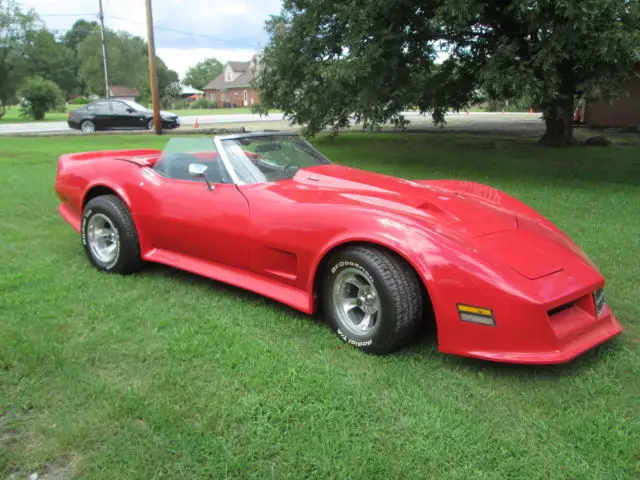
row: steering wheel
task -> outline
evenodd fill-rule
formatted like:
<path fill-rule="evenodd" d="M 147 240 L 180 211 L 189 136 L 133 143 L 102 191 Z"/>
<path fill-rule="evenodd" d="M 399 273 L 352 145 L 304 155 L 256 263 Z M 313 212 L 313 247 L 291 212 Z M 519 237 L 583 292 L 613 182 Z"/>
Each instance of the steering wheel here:
<path fill-rule="evenodd" d="M 300 169 L 301 167 L 300 165 L 294 162 L 288 164 L 283 166 L 283 173 L 287 171 L 287 169 L 292 168 L 296 168 L 296 170 Z"/>

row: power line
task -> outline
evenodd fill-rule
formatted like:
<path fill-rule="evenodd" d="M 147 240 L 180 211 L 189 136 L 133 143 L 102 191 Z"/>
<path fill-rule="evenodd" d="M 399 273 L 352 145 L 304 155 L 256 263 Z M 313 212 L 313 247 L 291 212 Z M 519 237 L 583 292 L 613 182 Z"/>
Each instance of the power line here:
<path fill-rule="evenodd" d="M 95 16 L 95 13 L 84 13 L 70 14 L 72 13 L 64 14 L 42 14 L 38 13 L 38 16 L 43 17 L 74 17 L 91 16 Z"/>
<path fill-rule="evenodd" d="M 196 33 L 179 30 L 164 26 L 155 24 L 153 26 L 157 29 L 186 35 L 196 37 L 212 40 L 219 42 L 234 44 L 251 48 L 255 48 L 255 45 L 220 38 Z M 133 20 L 127 19 L 122 17 L 110 15 L 109 18 L 134 23 L 140 24 L 144 24 L 144 22 Z"/>

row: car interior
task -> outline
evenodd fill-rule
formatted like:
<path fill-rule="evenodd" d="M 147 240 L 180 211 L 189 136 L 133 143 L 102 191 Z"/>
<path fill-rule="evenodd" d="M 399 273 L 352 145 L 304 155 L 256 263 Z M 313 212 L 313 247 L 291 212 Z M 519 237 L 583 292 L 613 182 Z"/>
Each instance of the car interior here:
<path fill-rule="evenodd" d="M 212 184 L 231 183 L 231 179 L 223 167 L 221 162 L 217 161 L 218 155 L 216 152 L 200 152 L 196 153 L 167 153 L 162 155 L 154 165 L 154 170 L 161 175 L 168 178 L 178 180 L 201 181 L 200 179 L 192 177 L 189 173 L 189 166 L 192 164 L 199 164 L 206 165 L 208 169 L 205 176 Z"/>

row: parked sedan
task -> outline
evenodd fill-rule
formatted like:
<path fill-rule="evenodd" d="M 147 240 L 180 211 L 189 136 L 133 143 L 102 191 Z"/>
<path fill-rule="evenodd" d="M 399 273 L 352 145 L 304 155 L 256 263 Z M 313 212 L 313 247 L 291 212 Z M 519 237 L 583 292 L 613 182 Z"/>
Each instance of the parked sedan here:
<path fill-rule="evenodd" d="M 154 130 L 153 111 L 133 101 L 121 100 L 98 100 L 68 113 L 68 127 L 81 130 L 85 134 L 93 133 L 97 130 L 118 129 L 145 129 Z M 171 129 L 177 128 L 181 124 L 178 115 L 172 113 L 161 111 L 162 128 Z"/>

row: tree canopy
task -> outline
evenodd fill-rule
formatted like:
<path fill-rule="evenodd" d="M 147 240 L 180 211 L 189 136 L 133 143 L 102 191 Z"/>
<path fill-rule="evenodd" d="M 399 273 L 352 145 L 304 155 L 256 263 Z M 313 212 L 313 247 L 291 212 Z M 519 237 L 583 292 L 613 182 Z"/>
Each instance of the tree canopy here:
<path fill-rule="evenodd" d="M 337 129 L 348 125 L 350 116 L 369 127 L 388 121 L 403 125 L 402 110 L 414 106 L 431 114 L 435 122 L 442 123 L 448 111 L 463 109 L 472 103 L 481 88 L 500 99 L 525 94 L 541 107 L 546 125 L 544 144 L 562 145 L 573 144 L 572 117 L 576 97 L 597 94 L 605 96 L 614 95 L 621 81 L 632 75 L 640 44 L 640 2 L 620 0 L 495 0 L 440 0 L 433 2 L 419 2 L 415 0 L 392 0 L 365 2 L 354 0 L 285 0 L 280 14 L 269 19 L 266 26 L 271 38 L 263 53 L 261 73 L 256 83 L 261 92 L 260 112 L 279 107 L 294 123 L 303 124 L 308 135 L 327 127 Z"/>
<path fill-rule="evenodd" d="M 40 26 L 38 17 L 33 11 L 23 12 L 14 0 L 0 0 L 0 117 L 4 114 L 5 108 L 10 101 L 14 100 L 21 81 L 27 73 L 28 67 L 28 49 L 30 40 Z"/>
<path fill-rule="evenodd" d="M 140 37 L 134 36 L 126 32 L 117 32 L 107 29 L 105 33 L 107 48 L 107 60 L 109 81 L 110 85 L 121 85 L 139 89 L 143 98 L 150 98 L 148 58 L 148 50 L 146 41 Z M 87 91 L 99 95 L 105 95 L 101 36 L 99 30 L 95 30 L 77 45 L 77 51 L 79 62 L 79 76 L 86 86 Z M 174 71 L 169 69 L 161 59 L 156 56 L 156 71 L 158 82 L 158 89 L 162 92 L 170 84 L 179 80 L 178 74 Z"/>
<path fill-rule="evenodd" d="M 222 73 L 223 69 L 223 66 L 221 62 L 215 58 L 207 58 L 187 70 L 184 80 L 185 84 L 202 91 L 206 85 Z"/>

